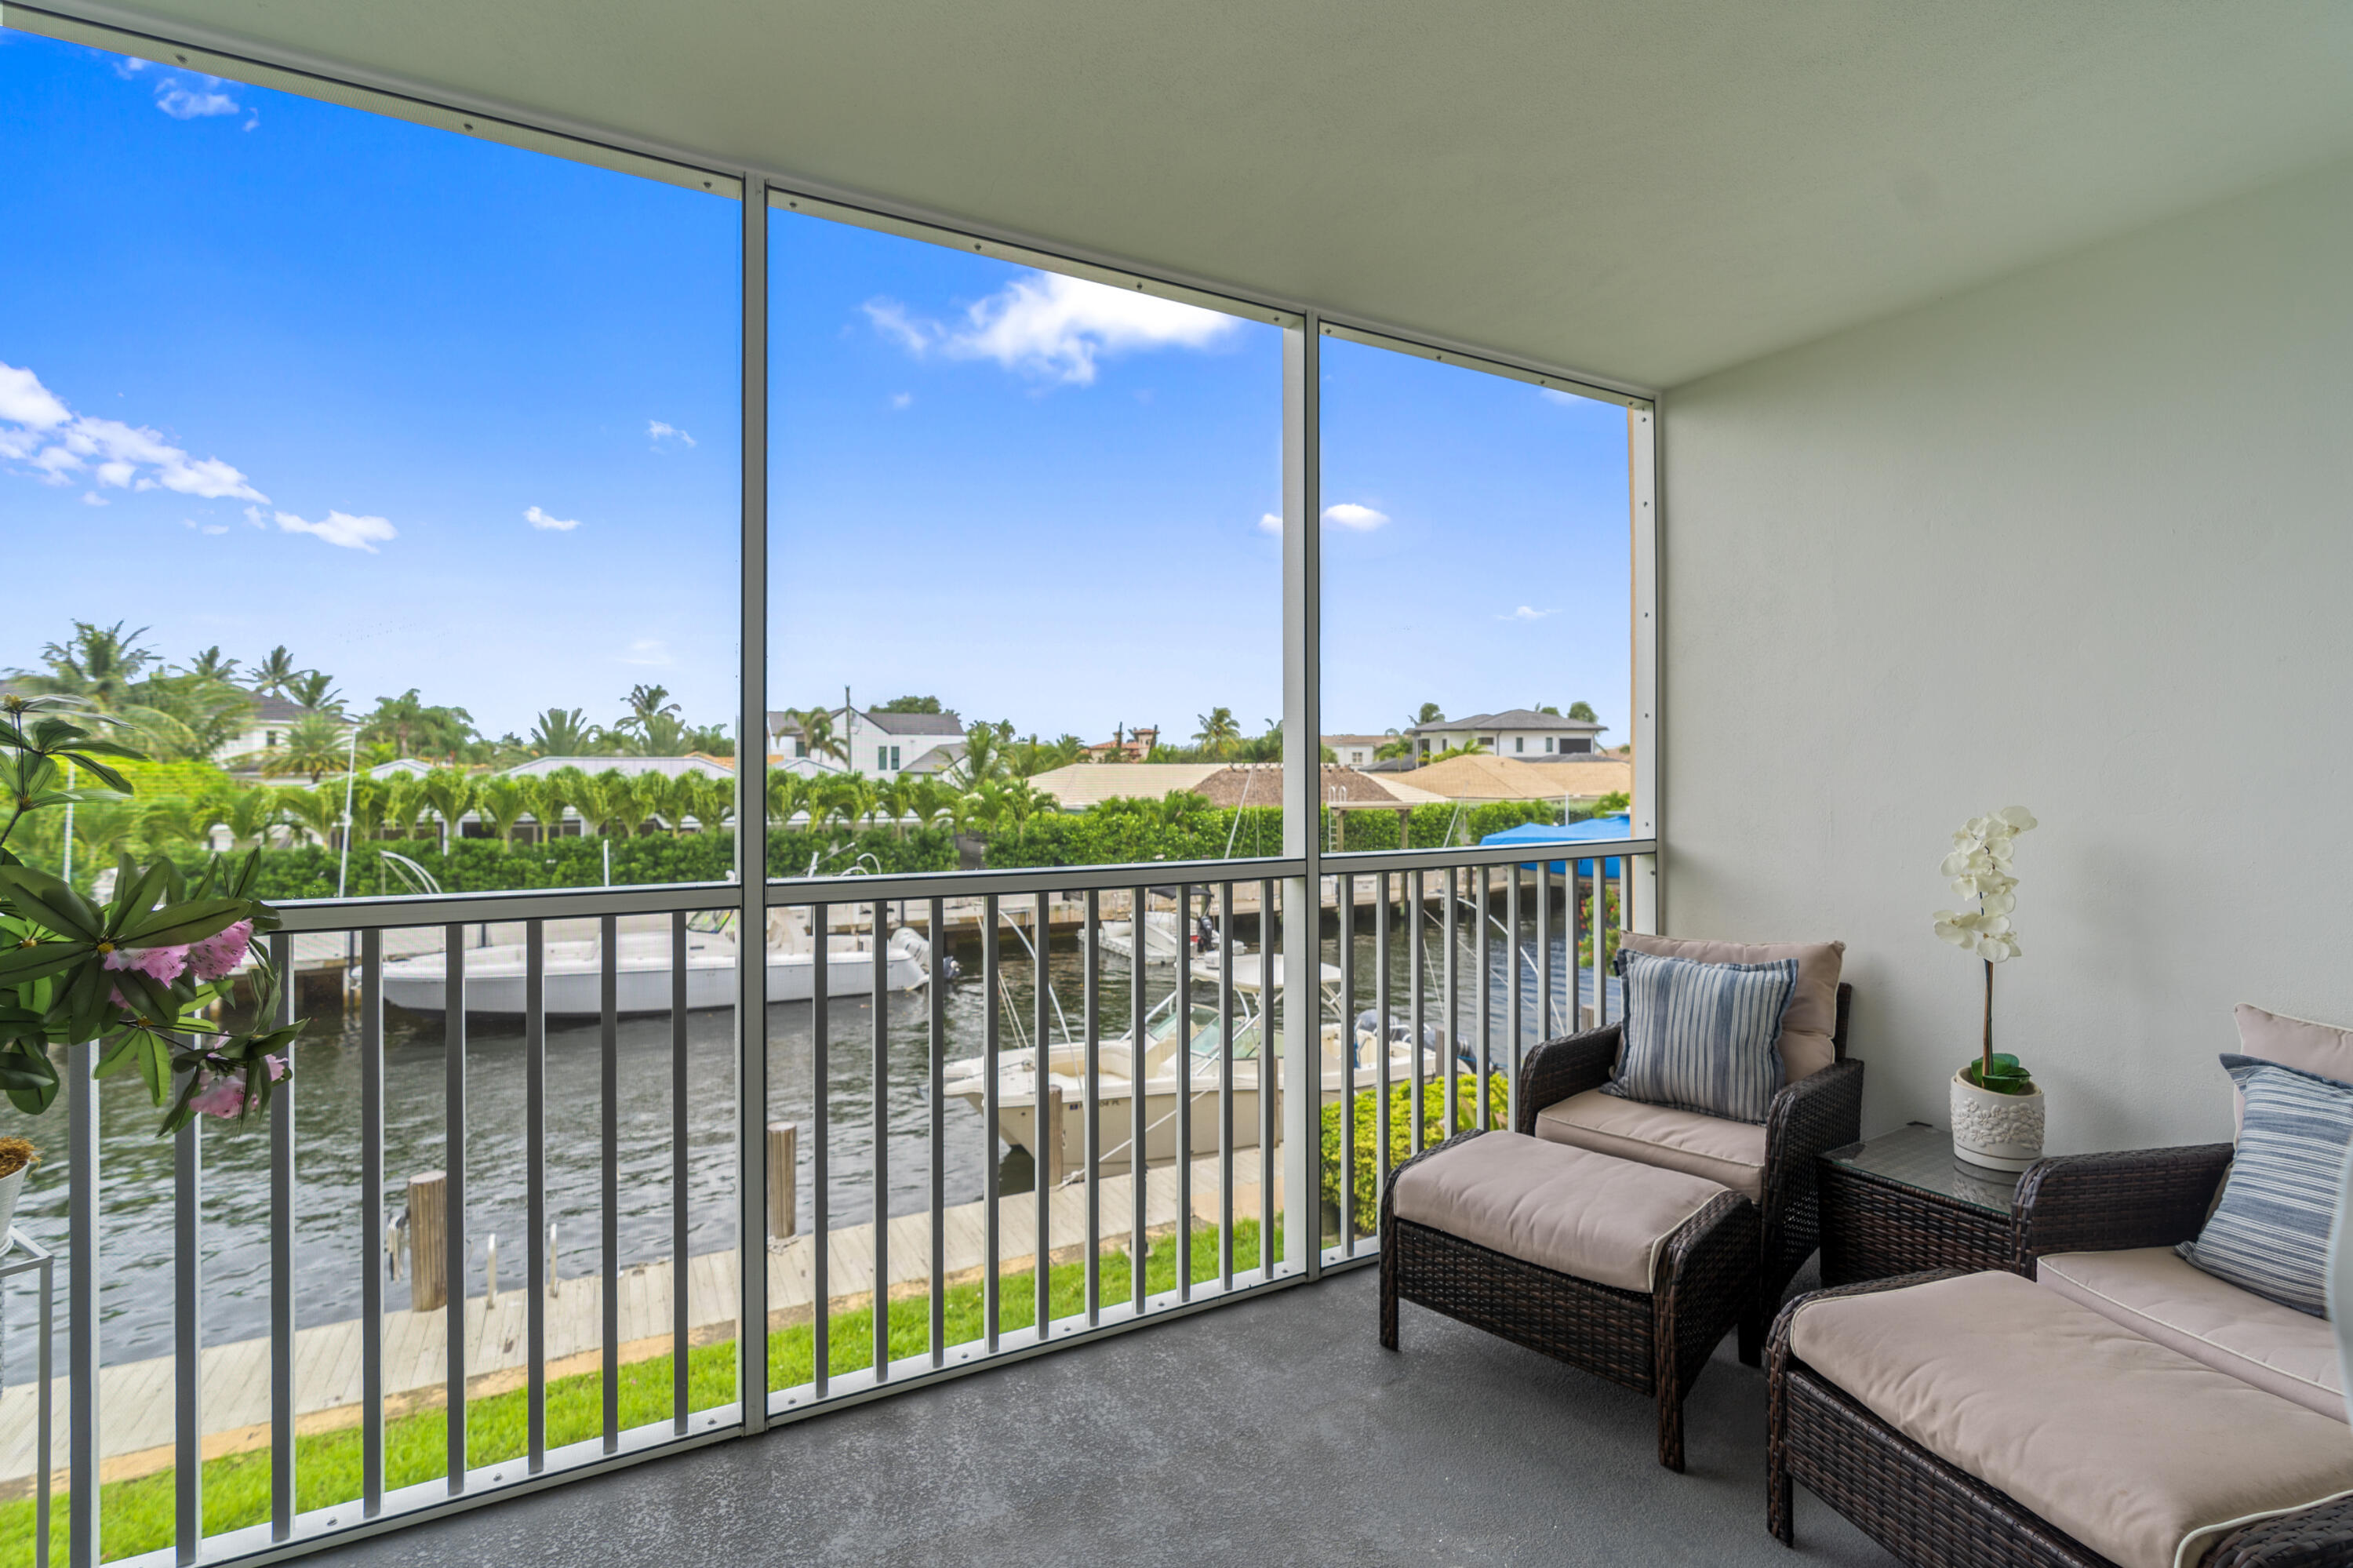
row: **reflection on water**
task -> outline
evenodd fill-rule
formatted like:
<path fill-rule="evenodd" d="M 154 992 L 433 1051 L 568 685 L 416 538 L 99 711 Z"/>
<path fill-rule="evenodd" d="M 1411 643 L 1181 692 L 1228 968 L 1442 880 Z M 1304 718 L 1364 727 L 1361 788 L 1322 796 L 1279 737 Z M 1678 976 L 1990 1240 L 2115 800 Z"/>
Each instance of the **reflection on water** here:
<path fill-rule="evenodd" d="M 445 1168 L 444 1037 L 439 1019 L 386 1012 L 384 1192 L 360 1192 L 358 1034 L 322 1019 L 296 1054 L 296 1324 L 302 1327 L 358 1315 L 364 1268 L 385 1268 L 385 1226 L 404 1207 L 410 1176 Z M 170 1353 L 173 1340 L 173 1144 L 153 1137 L 157 1115 L 132 1077 L 101 1084 L 101 1360 L 109 1364 Z M 470 1291 L 485 1287 L 488 1237 L 497 1236 L 501 1290 L 521 1288 L 527 1269 L 524 1044 L 520 1020 L 475 1017 L 468 1027 L 465 1144 Z M 216 1345 L 269 1333 L 269 1127 L 259 1119 L 246 1125 L 205 1123 L 201 1194 L 204 1342 Z M 545 1180 L 560 1277 L 594 1274 L 601 1265 L 601 1075 L 597 1022 L 565 1019 L 548 1026 Z M 659 1014 L 618 1022 L 618 1230 L 623 1267 L 670 1255 L 672 1126 L 670 1020 Z M 722 1251 L 734 1245 L 733 1012 L 712 1009 L 687 1016 L 689 1252 Z M 836 1225 L 871 1219 L 873 1010 L 868 998 L 849 998 L 828 1006 L 830 1211 Z M 928 997 L 918 991 L 887 998 L 889 1209 L 893 1215 L 924 1212 L 929 1201 Z M 767 1008 L 769 1119 L 798 1122 L 797 1224 L 806 1230 L 812 1213 L 814 1007 L 795 1002 Z M 987 1159 L 999 1158 L 1003 1191 L 1028 1190 L 1030 1160 L 999 1145 L 960 1098 L 944 1107 L 944 1191 L 950 1205 L 980 1199 Z M 25 1189 L 17 1223 L 62 1251 L 67 1214 L 62 1118 L 31 1128 L 51 1161 Z M 964 972 L 945 999 L 948 1058 L 978 1054 L 985 1036 L 985 999 L 976 943 L 957 952 Z M 1003 960 L 1004 1045 L 1025 1039 L 1034 1015 L 1033 963 L 1010 939 Z M 1050 945 L 1048 974 L 1071 1031 L 1082 1029 L 1083 955 L 1074 937 Z M 1123 1033 L 1130 999 L 1127 960 L 1106 955 L 1098 991 L 1107 1035 Z M 1390 990 L 1397 1018 L 1404 1020 L 1412 980 L 1403 920 L 1392 933 Z M 1425 985 L 1430 1022 L 1441 1022 L 1442 942 L 1434 926 L 1426 935 Z M 1489 980 L 1501 1058 L 1508 955 L 1500 938 L 1491 945 Z M 1374 938 L 1359 929 L 1356 1007 L 1374 1001 Z M 1532 954 L 1522 966 L 1525 1040 L 1538 1039 Z M 1555 938 L 1556 1013 L 1567 1014 L 1567 954 Z M 1174 982 L 1173 968 L 1147 971 L 1148 1001 L 1157 1002 Z M 386 1283 L 387 1309 L 408 1306 L 406 1278 Z M 1465 984 L 1463 1044 L 1471 1044 L 1474 987 Z M 1459 967 L 1467 982 L 1475 967 L 1466 932 Z M 11 1380 L 31 1376 L 30 1357 L 12 1359 Z"/>

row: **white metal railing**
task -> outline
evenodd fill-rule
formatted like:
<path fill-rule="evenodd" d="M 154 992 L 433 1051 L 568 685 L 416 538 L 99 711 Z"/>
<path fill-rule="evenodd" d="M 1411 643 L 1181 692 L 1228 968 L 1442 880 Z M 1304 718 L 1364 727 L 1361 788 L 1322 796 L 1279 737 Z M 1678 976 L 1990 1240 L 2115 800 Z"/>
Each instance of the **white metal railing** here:
<path fill-rule="evenodd" d="M 1373 1097 L 1375 1182 L 1430 1134 L 1424 1094 L 1442 1083 L 1440 1128 L 1501 1123 L 1527 1044 L 1615 1014 L 1607 959 L 1648 840 L 1321 857 L 770 882 L 759 906 L 789 929 L 781 956 L 744 930 L 731 959 L 709 919 L 752 903 L 730 884 L 390 898 L 289 906 L 275 945 L 283 962 L 298 932 L 352 935 L 343 1077 L 309 1065 L 278 1091 L 267 1128 L 267 1343 L 208 1342 L 206 1140 L 260 1135 L 195 1123 L 174 1136 L 170 1366 L 134 1381 L 102 1364 L 100 1224 L 109 1184 L 88 1046 L 72 1054 L 68 1449 L 72 1563 L 100 1560 L 100 1469 L 118 1454 L 109 1425 L 162 1427 L 162 1412 L 112 1402 L 168 1386 L 174 1540 L 152 1559 L 190 1563 L 310 1545 L 469 1497 L 586 1472 L 1284 1284 L 1376 1255 L 1375 1216 L 1356 1197 L 1357 1102 Z M 298 1280 L 320 1287 L 300 1226 L 320 1145 L 296 1138 L 308 1117 L 343 1120 L 355 1098 L 359 1202 L 340 1224 L 359 1262 L 343 1316 L 298 1323 Z M 394 1310 L 384 1249 L 388 1170 L 387 1104 L 407 1107 L 409 1159 L 440 1148 L 442 1213 L 411 1215 L 410 1307 Z M 269 1448 L 269 1518 L 224 1530 L 206 1520 L 205 1446 L 227 1422 Z M 736 1129 L 776 1116 L 711 1108 L 775 1075 L 801 1097 L 785 1213 L 772 1210 L 767 1149 L 745 1150 Z M 359 1427 L 353 1495 L 322 1503 L 300 1490 L 303 1431 L 339 1421 Z M 387 1473 L 387 1425 L 436 1405 L 446 1413 L 440 1475 L 417 1485 Z M 521 1159 L 520 1216 L 505 1218 L 508 1187 L 471 1199 L 469 1133 L 477 1114 Z M 522 1290 L 470 1293 L 472 1227 L 525 1234 Z M 512 1383 L 524 1402 L 521 1444 L 495 1455 L 470 1444 L 470 1409 Z M 551 1383 L 590 1378 L 596 1420 L 577 1431 L 551 1425 Z M 764 983 L 770 1004 L 723 1039 L 690 1020 Z M 594 1161 L 551 1142 L 552 1116 L 594 1104 Z M 589 1218 L 596 1267 L 560 1271 L 551 1236 Z M 624 1368 L 666 1350 L 671 1378 L 658 1414 Z M 722 1245 L 696 1253 L 696 1192 L 740 1223 Z M 438 926 L 441 959 L 385 959 L 387 933 Z M 695 1369 L 732 1338 L 733 1380 L 713 1398 Z M 805 1329 L 807 1370 L 786 1375 L 769 1350 Z M 719 1098 L 690 1083 L 699 1060 L 733 1072 Z M 209 1368 L 266 1367 L 267 1398 Z M 757 1300 L 770 1332 L 744 1332 L 741 1303 Z M 575 945 L 550 937 L 557 921 L 594 923 Z M 667 1178 L 667 1214 L 641 1190 Z M 1336 1166 L 1336 1203 L 1323 1204 L 1325 1166 Z M 766 981 L 743 976 L 758 941 Z M 1320 1107 L 1341 1105 L 1328 1149 Z M 437 1272 L 447 1301 L 419 1294 Z"/>

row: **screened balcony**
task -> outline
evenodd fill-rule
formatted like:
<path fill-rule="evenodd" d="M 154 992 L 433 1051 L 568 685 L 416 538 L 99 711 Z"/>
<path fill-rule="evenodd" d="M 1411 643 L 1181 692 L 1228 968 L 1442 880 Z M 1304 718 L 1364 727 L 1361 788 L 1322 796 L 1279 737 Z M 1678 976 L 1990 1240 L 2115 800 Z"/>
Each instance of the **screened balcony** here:
<path fill-rule="evenodd" d="M 1505 1124 L 1537 1044 L 1623 1016 L 1611 959 L 1624 933 L 1844 941 L 1868 1134 L 1946 1118 L 1951 1072 L 1978 1044 L 1978 976 L 1932 934 L 1951 826 L 2015 799 L 2045 822 L 1996 1025 L 2049 1093 L 2054 1153 L 2225 1139 L 2232 1005 L 2344 1020 L 2341 601 L 2353 159 L 2343 17 L 2298 5 L 1920 16 L 1881 10 L 1179 13 L 659 9 L 591 17 L 523 0 L 369 16 L 237 0 L 54 1 L 0 20 L 0 101 L 27 140 L 0 217 L 19 236 L 17 303 L 0 319 L 0 493 L 23 620 L 0 647 L 0 685 L 112 702 L 86 633 L 116 634 L 154 752 L 138 801 L 29 829 L 26 858 L 93 891 L 118 854 L 262 853 L 301 1045 L 271 1114 L 156 1137 L 143 1088 L 62 1044 L 58 1107 L 0 1121 L 41 1147 L 16 1224 L 55 1261 L 46 1378 L 32 1272 L 7 1279 L 0 1560 L 712 1558 L 764 1549 L 845 1561 L 1103 1555 L 1764 1562 L 1762 1378 L 1723 1344 L 1693 1398 L 1689 1475 L 1651 1462 L 1645 1401 L 1410 1308 L 1401 1356 L 1375 1344 L 1371 1277 L 1386 1173 L 1447 1131 Z M 1530 742 L 1446 795 L 1428 765 L 1442 709 Z M 1800 1550 L 1827 1563 L 1888 1560 L 1828 1509 L 1800 1500 Z M 1545 757 L 1548 724 L 1596 750 Z"/>

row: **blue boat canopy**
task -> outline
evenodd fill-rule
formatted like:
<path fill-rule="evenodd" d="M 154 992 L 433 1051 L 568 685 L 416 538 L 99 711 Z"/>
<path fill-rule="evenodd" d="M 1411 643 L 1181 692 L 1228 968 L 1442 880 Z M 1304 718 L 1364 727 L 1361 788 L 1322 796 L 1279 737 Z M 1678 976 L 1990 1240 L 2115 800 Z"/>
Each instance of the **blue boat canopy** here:
<path fill-rule="evenodd" d="M 1588 819 L 1562 825 L 1532 822 L 1484 835 L 1482 844 L 1543 844 L 1631 838 L 1630 815 L 1612 815 Z M 1622 874 L 1620 857 L 1607 857 L 1604 875 L 1614 877 Z M 1592 875 L 1594 861 L 1588 859 L 1577 862 L 1577 874 Z M 1549 869 L 1556 874 L 1566 874 L 1566 861 L 1553 861 Z"/>

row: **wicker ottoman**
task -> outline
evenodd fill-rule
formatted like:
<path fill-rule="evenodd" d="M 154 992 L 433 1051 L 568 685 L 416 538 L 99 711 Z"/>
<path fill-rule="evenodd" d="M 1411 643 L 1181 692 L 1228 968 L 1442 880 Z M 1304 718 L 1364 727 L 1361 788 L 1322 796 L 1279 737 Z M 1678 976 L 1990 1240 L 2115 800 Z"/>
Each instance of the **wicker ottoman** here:
<path fill-rule="evenodd" d="M 1398 1347 L 1398 1301 L 1409 1300 L 1656 1398 L 1659 1462 L 1678 1472 L 1683 1468 L 1682 1403 L 1715 1346 L 1753 1306 L 1760 1223 L 1750 1201 L 1704 1179 L 1506 1131 L 1472 1131 L 1449 1139 L 1395 1168 L 1383 1196 L 1379 1339 L 1388 1350 Z"/>

